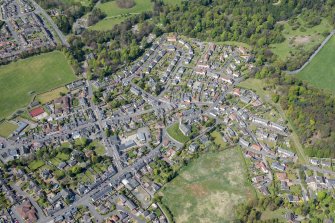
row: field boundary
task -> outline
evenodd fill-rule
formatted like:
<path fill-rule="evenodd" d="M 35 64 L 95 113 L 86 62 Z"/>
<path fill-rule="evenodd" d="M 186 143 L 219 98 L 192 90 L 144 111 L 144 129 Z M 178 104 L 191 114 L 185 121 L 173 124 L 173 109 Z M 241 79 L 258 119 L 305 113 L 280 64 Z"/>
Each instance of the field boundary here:
<path fill-rule="evenodd" d="M 310 57 L 308 59 L 300 68 L 293 71 L 286 71 L 286 73 L 290 75 L 294 75 L 302 71 L 313 59 L 322 49 L 327 43 L 335 33 L 335 30 L 333 30 L 320 45 L 317 50 L 314 51 L 312 55 L 310 55 Z"/>
<path fill-rule="evenodd" d="M 31 57 L 19 60 L 0 67 L 0 77 L 1 97 L 0 95 L 1 104 L 0 109 L 1 113 L 0 118 L 10 120 L 21 111 L 25 112 L 28 106 L 35 100 L 37 96 L 52 90 L 65 86 L 70 83 L 79 79 L 80 79 L 75 73 L 69 59 L 63 51 L 58 50 L 57 50 L 43 54 L 35 55 Z"/>

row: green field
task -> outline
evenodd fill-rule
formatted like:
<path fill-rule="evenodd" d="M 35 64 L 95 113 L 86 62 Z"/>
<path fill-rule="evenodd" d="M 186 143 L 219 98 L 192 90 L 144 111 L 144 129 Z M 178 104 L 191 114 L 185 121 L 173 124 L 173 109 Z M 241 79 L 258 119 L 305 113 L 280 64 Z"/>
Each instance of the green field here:
<path fill-rule="evenodd" d="M 63 53 L 58 51 L 32 57 L 22 60 L 0 67 L 0 119 L 7 117 L 18 109 L 26 106 L 32 99 L 34 95 L 45 92 L 75 80 L 76 78 L 72 69 Z"/>
<path fill-rule="evenodd" d="M 96 24 L 94 26 L 90 27 L 90 29 L 97 30 L 101 30 L 101 31 L 110 29 L 115 25 L 120 23 L 130 16 L 130 15 L 126 16 L 126 14 L 138 14 L 147 11 L 151 11 L 153 7 L 153 6 L 150 0 L 135 0 L 135 6 L 131 8 L 121 8 L 117 5 L 116 1 L 112 1 L 100 4 L 99 3 L 96 7 L 101 9 L 107 16 Z"/>
<path fill-rule="evenodd" d="M 291 24 L 290 26 L 287 21 L 280 22 L 284 25 L 284 29 L 282 33 L 285 37 L 285 41 L 281 43 L 275 44 L 270 45 L 271 50 L 283 60 L 287 58 L 296 51 L 298 47 L 303 47 L 305 51 L 308 51 L 322 42 L 325 37 L 321 34 L 326 31 L 331 32 L 332 28 L 325 18 L 319 25 L 309 28 L 305 27 L 305 23 L 299 16 L 297 20 L 298 20 L 301 25 L 299 26 L 304 28 L 302 29 L 299 28 L 293 31 Z"/>
<path fill-rule="evenodd" d="M 223 138 L 220 132 L 216 131 L 215 131 L 211 133 L 211 136 L 214 137 L 214 142 L 215 144 L 220 146 L 223 147 L 227 144 L 223 141 Z"/>
<path fill-rule="evenodd" d="M 119 24 L 125 20 L 127 20 L 125 19 L 131 16 L 130 15 L 126 16 L 122 16 L 116 17 L 104 18 L 104 19 L 100 21 L 96 24 L 88 28 L 92 30 L 103 31 L 109 30 L 113 28 L 113 26 Z"/>
<path fill-rule="evenodd" d="M 112 1 L 104 3 L 97 5 L 97 8 L 100 8 L 103 12 L 107 14 L 107 17 L 111 17 L 118 16 L 122 14 L 134 13 L 135 14 L 147 11 L 151 11 L 152 9 L 152 4 L 150 0 L 135 0 L 135 6 L 131 8 L 121 8 L 118 6 L 116 1 Z"/>
<path fill-rule="evenodd" d="M 57 158 L 63 161 L 68 161 L 70 159 L 70 155 L 69 155 L 65 153 L 58 153 L 56 157 Z"/>
<path fill-rule="evenodd" d="M 43 104 L 50 102 L 58 98 L 59 98 L 62 93 L 64 94 L 68 93 L 68 89 L 66 87 L 62 86 L 62 87 L 57 88 L 47 92 L 37 95 L 36 100 Z"/>
<path fill-rule="evenodd" d="M 188 141 L 189 139 L 189 137 L 185 136 L 179 129 L 179 123 L 176 123 L 172 125 L 167 129 L 167 133 L 174 139 L 181 143 L 184 143 Z"/>
<path fill-rule="evenodd" d="M 104 31 L 112 29 L 114 25 L 119 24 L 124 21 L 128 18 L 135 14 L 139 14 L 143 12 L 151 11 L 153 9 L 153 5 L 151 1 L 149 0 L 135 0 L 136 5 L 134 7 L 130 8 L 121 8 L 117 5 L 116 1 L 112 1 L 100 4 L 96 4 L 98 5 L 96 7 L 101 9 L 107 16 L 96 24 L 90 27 L 88 28 L 92 30 Z M 182 2 L 182 0 L 165 0 L 163 1 L 167 4 L 174 5 L 180 5 Z"/>
<path fill-rule="evenodd" d="M 238 87 L 240 87 L 253 90 L 257 93 L 256 94 L 260 96 L 260 97 L 268 100 L 271 99 L 268 93 L 263 90 L 263 89 L 266 85 L 264 81 L 259 79 L 247 78 L 249 79 L 247 79 L 243 81 L 238 84 Z"/>
<path fill-rule="evenodd" d="M 0 123 L 0 135 L 1 137 L 5 137 L 5 138 L 9 137 L 12 132 L 17 129 L 18 126 L 10 122 L 6 121 Z"/>
<path fill-rule="evenodd" d="M 42 161 L 40 160 L 36 160 L 32 162 L 31 162 L 28 167 L 33 171 L 34 171 L 45 165 L 46 164 Z"/>
<path fill-rule="evenodd" d="M 335 59 L 335 51 L 334 53 L 335 45 L 335 37 L 332 37 L 328 42 L 322 49 L 304 69 L 300 73 L 296 74 L 299 79 L 304 80 L 308 82 L 316 87 L 328 90 L 331 90 L 335 94 L 335 67 L 333 66 Z"/>
<path fill-rule="evenodd" d="M 246 179 L 246 171 L 243 158 L 239 150 L 235 148 L 216 153 L 209 153 L 202 156 L 185 167 L 176 178 L 166 185 L 162 190 L 163 197 L 162 200 L 163 204 L 169 208 L 173 215 L 176 223 L 189 222 L 195 223 L 200 222 L 231 222 L 234 218 L 234 205 L 241 203 L 254 196 L 254 190 L 249 184 Z"/>
<path fill-rule="evenodd" d="M 92 148 L 93 148 L 97 155 L 102 156 L 106 154 L 106 150 L 104 146 L 98 141 L 94 141 L 88 146 Z"/>
<path fill-rule="evenodd" d="M 55 166 L 58 166 L 62 161 L 61 160 L 57 158 L 54 158 L 49 161 Z"/>

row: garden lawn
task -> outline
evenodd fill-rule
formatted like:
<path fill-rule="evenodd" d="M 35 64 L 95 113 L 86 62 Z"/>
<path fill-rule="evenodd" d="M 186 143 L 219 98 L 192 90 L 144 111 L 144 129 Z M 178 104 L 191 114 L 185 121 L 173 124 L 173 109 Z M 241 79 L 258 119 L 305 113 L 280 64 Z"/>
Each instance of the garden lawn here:
<path fill-rule="evenodd" d="M 28 166 L 30 170 L 31 169 L 33 171 L 34 171 L 45 165 L 45 163 L 41 160 L 34 160 L 36 161 L 32 161 Z"/>
<path fill-rule="evenodd" d="M 188 222 L 198 223 L 203 222 L 231 222 L 234 218 L 234 206 L 255 196 L 253 188 L 247 181 L 246 171 L 244 162 L 240 152 L 235 148 L 226 150 L 222 152 L 208 153 L 195 160 L 181 170 L 177 177 L 165 186 L 162 190 L 162 202 L 171 212 L 174 217 L 175 222 L 179 223 Z"/>
<path fill-rule="evenodd" d="M 74 81 L 76 77 L 64 54 L 58 51 L 53 52 L 31 57 L 27 59 L 17 61 L 7 65 L 0 66 L 0 119 L 7 117 L 17 110 L 28 105 L 35 94 L 39 94 L 64 85 L 65 84 Z"/>
<path fill-rule="evenodd" d="M 170 136 L 171 137 L 177 141 L 181 143 L 184 143 L 188 141 L 189 139 L 189 137 L 184 135 L 179 129 L 179 123 L 176 123 L 172 125 L 167 129 L 167 132 Z"/>
<path fill-rule="evenodd" d="M 223 140 L 223 138 L 220 132 L 216 131 L 215 131 L 211 133 L 211 136 L 214 137 L 214 143 L 217 145 L 221 146 L 223 148 L 226 144 Z"/>
<path fill-rule="evenodd" d="M 61 160 L 64 161 L 68 161 L 70 159 L 70 155 L 69 155 L 65 153 L 58 153 L 56 157 Z"/>
<path fill-rule="evenodd" d="M 302 80 L 309 82 L 312 85 L 319 88 L 329 90 L 335 93 L 335 66 L 333 65 L 335 60 L 335 51 L 334 53 L 335 45 L 335 37 L 332 37 L 316 56 L 313 59 L 301 72 L 297 74 L 297 77 Z"/>
<path fill-rule="evenodd" d="M 106 151 L 105 152 L 105 147 L 98 141 L 93 141 L 89 146 L 94 148 L 94 152 L 95 151 L 97 155 L 101 156 L 105 155 Z"/>
<path fill-rule="evenodd" d="M 62 161 L 56 157 L 56 158 L 51 159 L 50 161 L 54 166 L 58 166 Z"/>

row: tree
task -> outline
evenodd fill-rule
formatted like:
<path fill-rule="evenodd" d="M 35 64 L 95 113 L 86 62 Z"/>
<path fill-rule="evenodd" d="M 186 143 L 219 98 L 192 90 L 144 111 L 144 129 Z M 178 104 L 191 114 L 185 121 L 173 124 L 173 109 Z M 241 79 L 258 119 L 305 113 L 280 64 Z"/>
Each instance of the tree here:
<path fill-rule="evenodd" d="M 327 197 L 327 192 L 323 191 L 319 191 L 321 192 L 318 192 L 317 197 L 318 201 L 321 202 Z"/>

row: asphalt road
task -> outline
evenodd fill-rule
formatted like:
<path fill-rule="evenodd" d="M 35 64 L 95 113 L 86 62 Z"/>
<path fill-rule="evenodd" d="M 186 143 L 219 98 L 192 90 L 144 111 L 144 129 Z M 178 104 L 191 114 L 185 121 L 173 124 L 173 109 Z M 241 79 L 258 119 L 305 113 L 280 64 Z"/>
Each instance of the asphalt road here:
<path fill-rule="evenodd" d="M 62 32 L 59 29 L 50 16 L 46 13 L 44 9 L 39 6 L 34 0 L 31 0 L 36 10 L 35 9 L 35 13 L 41 13 L 43 16 L 49 23 L 57 34 L 63 45 L 69 48 L 70 46 Z"/>
<path fill-rule="evenodd" d="M 15 184 L 12 185 L 12 186 L 15 191 L 20 195 L 24 197 L 27 197 L 29 200 L 33 205 L 36 209 L 38 213 L 39 219 L 43 221 L 44 219 L 45 221 L 45 217 L 46 217 L 44 213 L 40 207 L 35 200 L 31 198 L 31 196 L 27 193 L 21 190 L 22 189 Z"/>
<path fill-rule="evenodd" d="M 321 44 L 319 47 L 309 58 L 299 69 L 292 71 L 288 71 L 285 73 L 292 75 L 296 74 L 303 70 L 313 59 L 321 50 L 326 44 L 335 33 L 335 30 L 333 30 L 326 38 Z"/>

